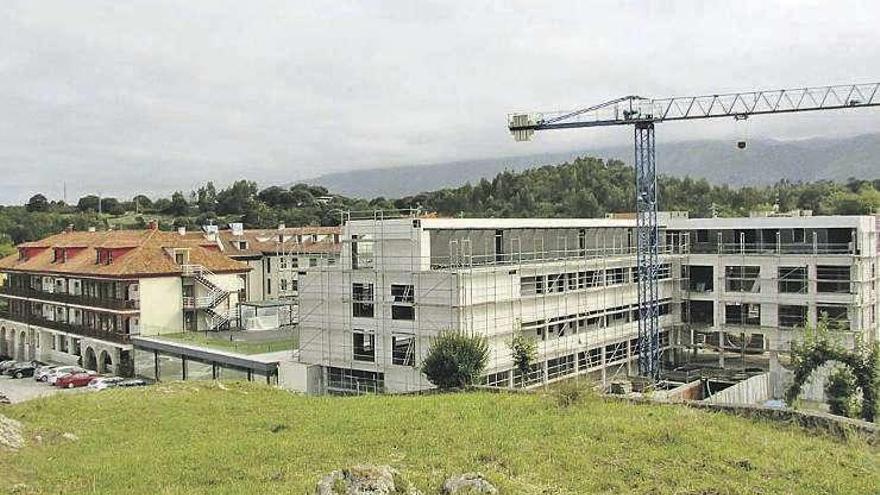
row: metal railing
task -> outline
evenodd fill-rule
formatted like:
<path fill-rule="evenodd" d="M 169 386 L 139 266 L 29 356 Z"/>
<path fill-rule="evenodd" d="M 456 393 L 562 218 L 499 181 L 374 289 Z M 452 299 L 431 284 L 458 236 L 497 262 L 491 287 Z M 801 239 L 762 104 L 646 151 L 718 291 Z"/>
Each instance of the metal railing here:
<path fill-rule="evenodd" d="M 130 336 L 136 336 L 140 333 L 133 333 L 127 334 L 114 331 L 100 330 L 69 322 L 46 319 L 35 315 L 28 316 L 26 315 L 14 314 L 8 311 L 0 311 L 0 317 L 17 322 L 46 328 L 87 337 L 90 337 L 122 344 L 130 344 Z"/>
<path fill-rule="evenodd" d="M 82 294 L 75 294 L 39 291 L 34 289 L 4 286 L 0 288 L 0 294 L 5 294 L 24 298 L 78 305 L 90 307 L 119 310 L 124 310 L 139 309 L 139 300 L 100 298 L 90 296 Z"/>

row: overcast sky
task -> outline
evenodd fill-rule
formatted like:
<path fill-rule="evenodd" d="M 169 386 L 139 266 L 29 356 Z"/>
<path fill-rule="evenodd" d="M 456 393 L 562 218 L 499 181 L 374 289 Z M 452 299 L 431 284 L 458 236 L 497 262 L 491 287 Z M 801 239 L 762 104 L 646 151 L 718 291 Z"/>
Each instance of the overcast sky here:
<path fill-rule="evenodd" d="M 650 2 L 527 1 L 359 1 L 355 2 L 179 1 L 2 0 L 0 16 L 0 202 L 21 202 L 37 191 L 57 199 L 66 181 L 69 201 L 91 191 L 126 197 L 135 191 L 187 190 L 210 178 L 222 184 L 243 176 L 267 184 L 288 182 L 339 170 L 518 155 L 627 143 L 631 137 L 628 128 L 544 133 L 531 143 L 514 143 L 506 131 L 507 112 L 575 108 L 630 94 L 655 97 L 871 81 L 880 79 L 880 2 L 728 1 Z M 860 111 L 749 120 L 750 137 L 790 139 L 876 132 L 880 111 Z M 709 138 L 736 138 L 733 122 L 674 123 L 658 128 L 658 141 Z"/>

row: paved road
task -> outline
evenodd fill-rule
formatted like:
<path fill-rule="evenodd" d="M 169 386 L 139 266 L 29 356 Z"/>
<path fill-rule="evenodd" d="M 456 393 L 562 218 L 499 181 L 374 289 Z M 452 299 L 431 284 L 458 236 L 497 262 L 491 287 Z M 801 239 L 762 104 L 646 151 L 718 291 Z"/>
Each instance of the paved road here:
<path fill-rule="evenodd" d="M 36 381 L 31 378 L 13 379 L 5 375 L 0 377 L 0 393 L 8 397 L 12 403 L 15 403 L 39 397 L 48 396 L 59 393 L 77 393 L 82 391 L 82 389 L 67 390 L 51 386 L 46 383 Z"/>

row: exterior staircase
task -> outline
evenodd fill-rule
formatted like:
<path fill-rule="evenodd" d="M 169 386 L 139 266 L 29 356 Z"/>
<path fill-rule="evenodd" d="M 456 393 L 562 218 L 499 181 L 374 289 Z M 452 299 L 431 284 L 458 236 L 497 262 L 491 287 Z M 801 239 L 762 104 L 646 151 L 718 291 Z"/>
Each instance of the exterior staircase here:
<path fill-rule="evenodd" d="M 184 297 L 184 306 L 191 309 L 204 310 L 208 317 L 210 330 L 220 330 L 229 329 L 233 320 L 238 320 L 238 308 L 227 309 L 221 306 L 229 297 L 232 292 L 240 290 L 240 287 L 236 287 L 231 290 L 224 289 L 214 282 L 215 274 L 202 265 L 187 264 L 182 266 L 184 276 L 191 277 L 206 289 L 206 294 L 198 297 Z"/>

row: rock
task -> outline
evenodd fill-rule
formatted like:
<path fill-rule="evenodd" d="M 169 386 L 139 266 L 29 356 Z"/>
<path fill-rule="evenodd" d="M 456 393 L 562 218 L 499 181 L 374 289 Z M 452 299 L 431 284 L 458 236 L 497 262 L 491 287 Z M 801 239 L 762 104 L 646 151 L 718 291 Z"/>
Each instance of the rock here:
<path fill-rule="evenodd" d="M 74 442 L 79 441 L 79 437 L 73 433 L 67 432 L 63 434 L 62 433 L 62 438 L 63 438 L 69 441 Z"/>
<path fill-rule="evenodd" d="M 616 380 L 611 382 L 610 387 L 610 393 L 617 395 L 626 395 L 632 393 L 633 388 L 631 382 L 626 380 Z"/>
<path fill-rule="evenodd" d="M 25 443 L 22 431 L 22 423 L 2 415 L 0 415 L 0 448 L 14 451 L 23 447 Z"/>
<path fill-rule="evenodd" d="M 334 471 L 321 479 L 318 483 L 316 489 L 316 495 L 393 495 L 397 494 L 416 495 L 421 494 L 401 477 L 399 472 L 389 466 L 357 465 L 346 469 Z"/>
<path fill-rule="evenodd" d="M 497 494 L 497 489 L 479 473 L 466 473 L 461 475 L 448 478 L 444 483 L 442 492 L 444 495 L 465 494 Z"/>

